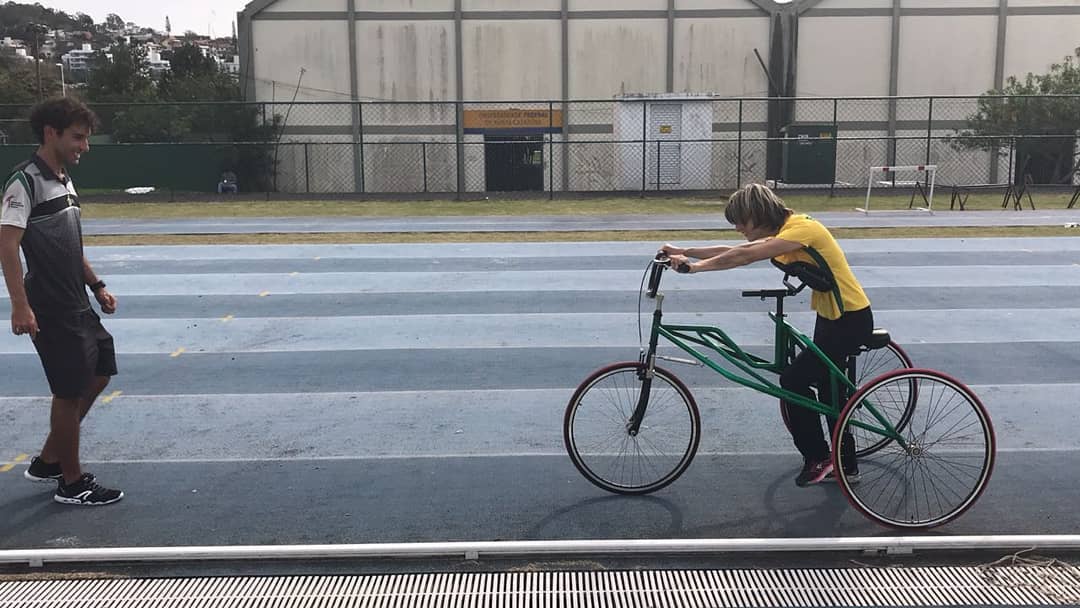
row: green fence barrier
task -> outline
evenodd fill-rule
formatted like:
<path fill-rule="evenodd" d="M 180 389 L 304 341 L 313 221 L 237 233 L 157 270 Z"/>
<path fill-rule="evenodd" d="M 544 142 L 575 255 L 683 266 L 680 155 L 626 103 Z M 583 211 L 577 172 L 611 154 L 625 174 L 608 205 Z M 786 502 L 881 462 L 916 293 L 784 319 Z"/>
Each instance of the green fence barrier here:
<path fill-rule="evenodd" d="M 196 192 L 214 192 L 223 171 L 232 170 L 241 176 L 241 188 L 247 190 L 243 179 L 251 174 L 237 167 L 237 159 L 254 152 L 258 145 L 212 144 L 96 144 L 83 156 L 79 165 L 71 168 L 70 172 L 78 190 L 117 190 L 140 186 L 152 186 L 160 190 Z M 0 147 L 0 170 L 6 174 L 12 167 L 30 157 L 36 146 L 8 145 Z"/>

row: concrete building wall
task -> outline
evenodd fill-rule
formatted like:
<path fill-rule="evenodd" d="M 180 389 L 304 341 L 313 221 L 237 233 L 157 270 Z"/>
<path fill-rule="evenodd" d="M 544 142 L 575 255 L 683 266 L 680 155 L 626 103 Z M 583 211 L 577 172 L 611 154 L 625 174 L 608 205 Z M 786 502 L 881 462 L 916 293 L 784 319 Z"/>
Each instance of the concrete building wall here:
<path fill-rule="evenodd" d="M 655 10 L 666 10 L 667 6 L 667 0 L 568 0 L 568 10 L 573 11 L 606 11 Z"/>
<path fill-rule="evenodd" d="M 964 95 L 979 94 L 993 88 L 998 16 L 965 15 L 961 16 L 903 16 L 900 25 L 898 95 Z"/>
<path fill-rule="evenodd" d="M 249 99 L 277 102 L 268 113 L 288 117 L 286 140 L 323 144 L 307 151 L 309 165 L 303 168 L 297 146 L 281 150 L 281 179 L 286 189 L 351 190 L 364 177 L 366 191 L 441 191 L 457 189 L 457 114 L 453 105 L 378 106 L 373 100 L 444 102 L 460 99 L 498 101 L 485 107 L 504 110 L 523 100 L 550 100 L 557 111 L 564 100 L 609 100 L 620 94 L 708 93 L 720 96 L 755 97 L 767 94 L 768 81 L 753 51 L 769 62 L 771 19 L 758 0 L 569 0 L 551 0 L 461 0 L 459 14 L 452 0 L 255 0 L 241 18 L 241 53 Z M 1080 0 L 1008 0 L 1004 13 L 1001 0 L 902 0 L 898 9 L 892 0 L 820 0 L 799 17 L 795 92 L 801 97 L 912 95 L 977 95 L 996 86 L 1002 77 L 1044 71 L 1080 45 Z M 884 140 L 839 142 L 838 179 L 863 184 L 868 165 L 926 160 L 925 117 L 933 112 L 932 136 L 950 133 L 974 108 L 973 102 L 940 98 L 931 105 L 927 99 L 798 101 L 795 121 L 831 122 L 835 108 L 842 137 L 901 137 L 894 147 Z M 603 103 L 565 107 L 564 132 L 546 136 L 543 165 L 557 188 L 596 190 L 620 187 L 640 179 L 620 175 L 614 138 L 612 104 Z M 713 104 L 710 187 L 722 188 L 764 178 L 766 103 L 747 100 L 742 105 L 742 141 L 738 141 L 738 102 Z M 995 160 L 932 141 L 930 155 L 960 181 L 999 180 L 1006 169 L 991 170 Z M 469 192 L 485 189 L 484 135 L 467 134 L 461 179 Z M 296 101 L 345 101 L 364 100 L 362 133 L 354 122 L 360 117 L 349 105 L 288 106 Z M 358 175 L 358 145 L 364 140 L 364 176 Z M 354 9 L 355 38 L 350 40 L 349 5 Z M 320 155 L 329 163 L 312 170 L 311 158 Z M 423 182 L 423 164 L 428 168 L 428 184 Z"/>
<path fill-rule="evenodd" d="M 562 0 L 462 0 L 463 88 L 457 91 L 454 0 L 356 0 L 356 78 L 359 97 L 392 100 L 511 99 L 609 98 L 623 93 L 660 92 L 679 92 L 750 96 L 765 93 L 768 83 L 753 54 L 755 47 L 768 60 L 770 19 L 749 0 L 677 0 L 670 14 L 668 0 L 568 0 L 567 91 L 563 91 Z M 892 56 L 894 21 L 892 0 L 821 0 L 800 16 L 796 92 L 805 96 L 846 96 L 899 95 L 977 95 L 995 86 L 995 74 L 1022 76 L 1028 72 L 1042 72 L 1080 45 L 1080 0 L 1008 0 L 1005 28 L 999 27 L 1000 0 L 901 0 L 896 58 Z M 308 69 L 299 98 L 315 100 L 349 99 L 347 0 L 258 0 L 242 60 L 256 79 L 257 99 L 280 98 L 279 90 L 295 81 L 300 66 Z M 999 43 L 1005 45 L 1000 67 L 997 63 Z M 668 25 L 673 34 L 668 58 Z"/>
<path fill-rule="evenodd" d="M 268 12 L 299 12 L 322 11 L 346 11 L 346 0 L 277 0 L 262 10 Z"/>
<path fill-rule="evenodd" d="M 1080 10 L 1072 14 L 1052 15 L 1013 15 L 1009 17 L 1006 37 L 1005 76 L 1015 76 L 1021 79 L 1028 73 L 1045 73 L 1052 64 L 1061 62 L 1065 56 L 1074 54 L 1076 48 L 1080 47 Z M 1057 0 L 1055 4 L 1080 8 L 1080 0 Z M 1010 6 L 1016 4 L 1018 8 L 1025 5 L 1021 0 L 1010 0 Z"/>
<path fill-rule="evenodd" d="M 674 26 L 674 92 L 708 92 L 726 96 L 766 96 L 768 91 L 768 80 L 753 52 L 756 47 L 763 57 L 768 56 L 770 20 L 763 15 L 756 17 L 744 17 L 697 19 L 692 18 L 676 19 Z"/>
<path fill-rule="evenodd" d="M 562 0 L 462 0 L 462 11 L 496 11 L 500 12 L 513 11 L 559 11 Z"/>
<path fill-rule="evenodd" d="M 576 19 L 569 22 L 569 96 L 573 99 L 607 99 L 615 95 L 664 92 L 666 85 L 666 21 L 658 19 Z"/>
<path fill-rule="evenodd" d="M 840 17 L 827 14 L 823 16 L 806 15 L 800 19 L 796 90 L 799 95 L 814 96 L 865 96 L 888 95 L 889 89 L 890 17 L 862 16 Z M 821 4 L 834 5 L 841 0 L 832 0 Z"/>
<path fill-rule="evenodd" d="M 560 58 L 560 33 L 559 22 L 555 20 L 468 20 L 463 23 L 463 98 L 470 100 L 534 100 L 559 98 L 561 84 Z"/>
<path fill-rule="evenodd" d="M 454 10 L 454 0 L 408 0 L 404 2 L 400 0 L 355 0 L 355 11 L 396 12 L 406 11 L 411 12 L 445 12 Z"/>
<path fill-rule="evenodd" d="M 436 101 L 455 100 L 457 96 L 454 62 L 456 44 L 453 21 L 390 21 L 367 20 L 356 23 L 357 71 L 358 93 L 361 98 L 402 101 Z"/>
<path fill-rule="evenodd" d="M 256 59 L 251 66 L 257 99 L 261 101 L 290 101 L 295 91 L 301 68 L 305 70 L 300 90 L 296 97 L 297 101 L 348 101 L 350 80 L 348 54 L 342 52 L 348 34 L 345 21 L 305 21 L 299 28 L 294 21 L 257 20 L 252 23 Z"/>

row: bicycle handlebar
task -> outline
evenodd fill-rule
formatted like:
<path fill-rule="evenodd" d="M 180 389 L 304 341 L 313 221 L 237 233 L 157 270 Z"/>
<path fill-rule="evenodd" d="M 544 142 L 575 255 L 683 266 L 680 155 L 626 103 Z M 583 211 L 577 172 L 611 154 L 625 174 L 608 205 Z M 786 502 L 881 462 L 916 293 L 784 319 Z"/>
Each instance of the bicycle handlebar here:
<path fill-rule="evenodd" d="M 662 252 L 658 252 L 652 261 L 646 296 L 651 299 L 656 297 L 662 273 L 665 268 L 669 266 L 670 261 L 666 254 Z"/>
<path fill-rule="evenodd" d="M 663 270 L 670 267 L 670 260 L 666 253 L 658 252 L 652 261 L 646 296 L 651 299 L 656 297 Z M 796 287 L 788 281 L 789 275 L 785 274 L 784 281 L 785 289 L 748 290 L 742 292 L 742 297 L 781 298 L 796 295 L 806 287 L 805 282 Z M 689 273 L 689 267 L 684 261 L 675 270 L 680 273 Z"/>
<path fill-rule="evenodd" d="M 657 253 L 652 261 L 652 263 L 648 285 L 648 289 L 646 294 L 650 299 L 655 298 L 657 293 L 661 276 L 665 268 L 670 268 L 670 260 L 667 254 L 661 251 Z M 684 262 L 674 269 L 677 273 L 689 273 L 689 265 Z"/>

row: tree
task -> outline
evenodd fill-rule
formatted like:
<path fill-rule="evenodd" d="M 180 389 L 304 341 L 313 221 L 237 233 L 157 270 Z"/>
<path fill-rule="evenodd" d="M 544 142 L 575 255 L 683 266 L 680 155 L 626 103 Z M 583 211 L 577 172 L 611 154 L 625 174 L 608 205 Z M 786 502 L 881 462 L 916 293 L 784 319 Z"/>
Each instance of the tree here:
<path fill-rule="evenodd" d="M 104 51 L 99 51 L 94 55 L 87 88 L 88 95 L 94 102 L 142 102 L 155 100 L 156 95 L 155 86 L 149 72 L 149 65 L 146 48 L 139 44 L 128 44 L 119 40 L 108 50 L 113 59 L 109 59 Z"/>
<path fill-rule="evenodd" d="M 94 27 L 94 22 L 91 16 L 84 13 L 77 13 L 75 20 L 74 29 L 87 32 L 93 31 Z"/>
<path fill-rule="evenodd" d="M 34 63 L 13 57 L 4 56 L 0 55 L 0 104 L 21 104 L 30 105 L 37 102 L 37 87 Z M 58 69 L 50 64 L 42 64 L 42 86 L 44 96 L 60 95 L 61 90 Z"/>
<path fill-rule="evenodd" d="M 125 26 L 124 20 L 118 15 L 114 13 L 111 13 L 106 16 L 105 24 L 110 31 L 122 31 Z"/>
<path fill-rule="evenodd" d="M 0 37 L 7 36 L 21 38 L 26 29 L 27 25 L 33 23 L 45 25 L 49 29 L 56 29 L 69 30 L 75 27 L 76 20 L 65 12 L 43 7 L 39 4 L 20 4 L 10 1 L 0 5 Z"/>
<path fill-rule="evenodd" d="M 211 75 L 217 72 L 217 65 L 211 58 L 204 55 L 198 47 L 189 43 L 185 43 L 180 47 L 174 50 L 169 58 L 170 64 L 170 70 L 173 75 L 180 78 L 193 77 L 203 77 Z"/>
<path fill-rule="evenodd" d="M 1055 64 L 1044 74 L 1028 73 L 1022 80 L 1011 76 L 1002 89 L 989 91 L 978 99 L 977 111 L 967 117 L 967 128 L 958 131 L 952 142 L 955 148 L 982 149 L 1000 153 L 1016 143 L 1016 180 L 1022 180 L 1025 173 L 1030 174 L 1036 183 L 1069 183 L 1080 167 L 1080 155 L 1076 151 L 1080 111 L 1080 47 L 1074 54 Z"/>

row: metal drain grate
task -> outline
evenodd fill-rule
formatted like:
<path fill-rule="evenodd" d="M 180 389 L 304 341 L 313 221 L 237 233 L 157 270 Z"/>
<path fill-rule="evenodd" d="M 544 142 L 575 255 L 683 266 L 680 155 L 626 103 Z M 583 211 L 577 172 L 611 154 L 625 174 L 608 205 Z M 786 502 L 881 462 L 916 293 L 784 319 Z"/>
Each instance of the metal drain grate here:
<path fill-rule="evenodd" d="M 848 606 L 1017 606 L 1080 604 L 1080 570 L 1072 567 L 993 567 L 872 569 L 545 572 L 340 576 L 212 577 L 202 578 L 20 581 L 0 582 L 0 608 L 67 606 L 84 608 L 217 607 L 329 607 L 418 608 L 437 607 L 470 608 L 640 608 Z"/>

